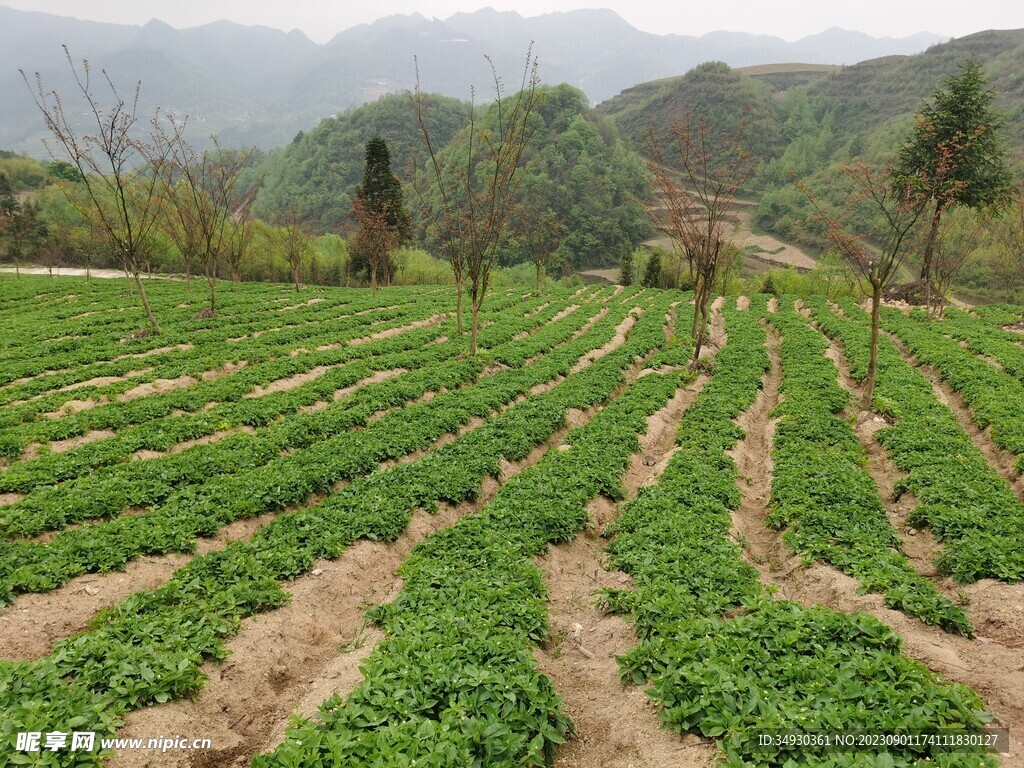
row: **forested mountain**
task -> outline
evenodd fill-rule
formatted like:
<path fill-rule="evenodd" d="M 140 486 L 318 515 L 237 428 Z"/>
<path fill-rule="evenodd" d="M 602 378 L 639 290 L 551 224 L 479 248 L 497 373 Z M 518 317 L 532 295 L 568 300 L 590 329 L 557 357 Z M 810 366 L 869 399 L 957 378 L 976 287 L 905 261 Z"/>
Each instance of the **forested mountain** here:
<path fill-rule="evenodd" d="M 884 54 L 918 52 L 941 38 L 924 34 L 902 39 L 874 39 L 860 33 L 832 30 L 790 44 L 776 37 L 720 32 L 702 36 L 652 35 L 635 29 L 611 11 L 583 10 L 528 17 L 486 9 L 437 21 L 416 14 L 390 17 L 343 31 L 325 45 L 317 45 L 300 33 L 220 22 L 178 31 L 155 19 L 142 27 L 93 23 L 0 6 L 0 145 L 41 157 L 42 123 L 17 69 L 42 72 L 46 85 L 64 93 L 71 85 L 60 45 L 66 42 L 75 58 L 89 58 L 96 69 L 106 68 L 125 91 L 142 80 L 142 107 L 148 112 L 158 105 L 177 116 L 190 115 L 199 141 L 216 132 L 226 145 L 254 144 L 266 149 L 286 143 L 301 129 L 307 130 L 322 118 L 415 85 L 414 55 L 419 61 L 424 90 L 466 99 L 473 83 L 486 92 L 489 74 L 482 55 L 491 55 L 506 83 L 518 82 L 527 45 L 533 40 L 544 83 L 569 83 L 583 90 L 594 104 L 638 83 L 678 74 L 706 60 L 721 60 L 733 66 L 789 61 L 848 63 Z"/>
<path fill-rule="evenodd" d="M 347 225 L 352 196 L 363 172 L 366 141 L 380 135 L 388 142 L 393 168 L 400 177 L 407 178 L 407 167 L 414 153 L 420 151 L 421 139 L 409 93 L 387 95 L 374 102 L 325 120 L 311 130 L 297 134 L 290 144 L 273 152 L 254 172 L 264 180 L 254 210 L 255 214 L 268 220 L 287 208 L 294 208 L 312 228 L 319 232 L 340 232 Z M 462 128 L 468 119 L 469 104 L 454 98 L 430 95 L 427 99 L 431 126 L 439 146 L 445 146 Z"/>
<path fill-rule="evenodd" d="M 535 116 L 521 189 L 522 201 L 538 212 L 549 211 L 567 232 L 559 255 L 574 267 L 613 264 L 651 233 L 642 202 L 648 196 L 647 173 L 643 160 L 620 140 L 616 128 L 589 108 L 585 93 L 565 84 L 543 89 L 542 107 Z M 264 177 L 255 212 L 268 221 L 285 208 L 294 208 L 317 232 L 342 232 L 350 222 L 351 198 L 362 174 L 366 141 L 380 134 L 388 142 L 396 174 L 409 181 L 409 163 L 416 156 L 422 165 L 426 159 L 409 94 L 393 94 L 325 121 L 270 155 L 253 173 Z M 435 144 L 441 152 L 457 137 L 468 121 L 469 103 L 435 95 L 429 97 L 429 124 Z M 415 197 L 407 192 L 407 200 L 416 221 Z M 506 258 L 515 258 L 515 249 L 509 249 Z"/>
<path fill-rule="evenodd" d="M 1024 166 L 1024 30 L 984 32 L 933 46 L 920 55 L 884 57 L 837 69 L 805 67 L 757 67 L 739 71 L 720 64 L 704 64 L 682 76 L 637 86 L 598 106 L 597 111 L 611 119 L 634 146 L 643 151 L 647 126 L 663 129 L 689 110 L 715 121 L 748 120 L 749 149 L 763 161 L 746 191 L 759 202 L 754 219 L 759 228 L 787 239 L 822 246 L 812 227 L 802 226 L 812 215 L 806 196 L 792 185 L 796 176 L 840 201 L 847 188 L 838 169 L 857 160 L 879 163 L 891 155 L 914 124 L 914 111 L 967 59 L 979 61 L 1007 121 L 1004 131 L 1012 165 L 1020 172 Z"/>

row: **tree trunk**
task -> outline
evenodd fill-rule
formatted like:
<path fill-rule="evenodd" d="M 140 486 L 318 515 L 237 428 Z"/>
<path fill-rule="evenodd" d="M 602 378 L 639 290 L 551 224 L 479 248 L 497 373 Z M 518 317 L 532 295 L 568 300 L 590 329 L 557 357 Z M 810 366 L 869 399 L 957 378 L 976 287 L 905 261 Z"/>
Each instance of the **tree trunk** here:
<path fill-rule="evenodd" d="M 931 221 L 928 234 L 923 252 L 923 259 L 920 279 L 926 282 L 926 290 L 930 283 L 931 262 L 933 257 L 934 249 L 937 238 L 941 217 L 943 210 L 941 203 L 937 202 Z"/>
<path fill-rule="evenodd" d="M 133 271 L 135 283 L 139 293 L 143 306 L 155 334 L 160 334 L 160 328 L 150 306 L 139 271 Z"/>
<path fill-rule="evenodd" d="M 377 288 L 377 269 L 376 265 L 371 262 L 370 268 L 371 282 L 371 287 L 372 291 L 376 292 Z"/>
<path fill-rule="evenodd" d="M 541 275 L 542 265 L 539 261 L 535 262 L 536 272 L 536 291 L 539 295 L 541 288 Z"/>
<path fill-rule="evenodd" d="M 241 282 L 240 269 L 236 268 L 232 268 L 232 277 L 235 284 L 235 289 L 236 293 L 240 293 L 240 284 Z"/>
<path fill-rule="evenodd" d="M 190 268 L 188 264 L 186 264 L 185 274 L 186 278 L 186 283 L 188 292 L 191 293 L 192 287 L 192 281 Z"/>
<path fill-rule="evenodd" d="M 873 391 L 875 386 L 876 378 L 878 342 L 879 338 L 880 308 L 882 289 L 880 282 L 873 282 L 872 287 L 871 334 L 869 361 L 867 376 L 865 382 L 865 388 L 862 406 L 864 410 L 871 411 L 873 404 Z"/>
<path fill-rule="evenodd" d="M 463 289 L 463 285 L 462 281 L 458 280 L 456 281 L 457 297 L 456 305 L 457 323 L 457 331 L 460 336 L 463 332 L 462 313 Z"/>
<path fill-rule="evenodd" d="M 694 318 L 691 333 L 695 341 L 695 346 L 693 357 L 692 368 L 696 370 L 707 327 L 707 304 L 709 297 L 709 291 L 703 280 L 699 282 L 695 296 L 695 307 Z"/>
<path fill-rule="evenodd" d="M 293 269 L 293 280 L 296 292 L 300 292 L 300 273 L 299 275 L 300 268 L 297 264 Z"/>
<path fill-rule="evenodd" d="M 216 316 L 216 279 L 209 279 L 210 291 L 210 310 L 212 315 Z"/>
<path fill-rule="evenodd" d="M 478 301 L 474 298 L 471 303 L 471 327 L 470 350 L 470 356 L 476 356 L 478 325 L 478 315 L 479 305 Z"/>

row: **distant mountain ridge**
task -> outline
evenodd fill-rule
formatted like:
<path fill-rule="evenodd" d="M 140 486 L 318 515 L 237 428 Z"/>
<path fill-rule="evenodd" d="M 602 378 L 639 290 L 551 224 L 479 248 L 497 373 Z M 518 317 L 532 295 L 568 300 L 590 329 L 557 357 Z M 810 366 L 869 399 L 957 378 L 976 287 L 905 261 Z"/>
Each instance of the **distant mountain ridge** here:
<path fill-rule="evenodd" d="M 0 7 L 0 146 L 41 155 L 42 121 L 17 70 L 42 73 L 45 86 L 65 93 L 72 85 L 60 45 L 66 43 L 75 59 L 88 58 L 95 69 L 106 68 L 124 91 L 141 79 L 144 110 L 158 106 L 178 116 L 188 114 L 199 138 L 215 132 L 226 145 L 254 144 L 267 148 L 287 143 L 298 131 L 312 128 L 321 118 L 415 85 L 414 54 L 418 61 L 424 90 L 462 98 L 469 97 L 469 85 L 475 84 L 481 99 L 489 98 L 491 85 L 483 54 L 490 54 L 508 90 L 517 85 L 528 45 L 532 40 L 544 83 L 566 82 L 582 89 L 593 102 L 601 102 L 638 83 L 678 75 L 704 61 L 719 60 L 735 67 L 796 61 L 843 65 L 881 56 L 914 54 L 945 38 L 925 33 L 899 39 L 871 37 L 862 33 L 833 29 L 789 43 L 777 37 L 720 31 L 701 36 L 655 35 L 639 31 L 609 9 L 556 12 L 529 18 L 488 8 L 439 20 L 417 14 L 392 16 L 345 30 L 321 46 L 301 34 L 222 21 L 179 31 L 156 19 L 140 27 L 92 22 Z"/>

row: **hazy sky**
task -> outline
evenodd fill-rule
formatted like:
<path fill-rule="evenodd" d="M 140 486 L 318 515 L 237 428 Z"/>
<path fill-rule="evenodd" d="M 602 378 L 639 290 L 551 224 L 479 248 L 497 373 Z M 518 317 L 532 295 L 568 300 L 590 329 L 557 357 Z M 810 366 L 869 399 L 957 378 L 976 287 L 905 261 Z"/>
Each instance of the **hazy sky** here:
<path fill-rule="evenodd" d="M 100 21 L 142 25 L 154 16 L 179 29 L 221 19 L 288 30 L 299 28 L 316 42 L 325 42 L 341 30 L 391 14 L 420 13 L 425 16 L 443 18 L 459 11 L 472 11 L 489 5 L 500 10 L 514 10 L 526 16 L 590 6 L 611 8 L 640 30 L 657 33 L 702 34 L 710 31 L 723 30 L 770 34 L 793 40 L 835 26 L 862 31 L 875 36 L 902 36 L 924 31 L 959 37 L 984 29 L 1024 28 L 1024 0 L 857 0 L 841 4 L 827 0 L 783 0 L 773 3 L 762 0 L 716 0 L 680 3 L 669 0 L 557 0 L 378 0 L 372 3 L 349 0 L 107 0 L 0 0 L 0 5 Z"/>

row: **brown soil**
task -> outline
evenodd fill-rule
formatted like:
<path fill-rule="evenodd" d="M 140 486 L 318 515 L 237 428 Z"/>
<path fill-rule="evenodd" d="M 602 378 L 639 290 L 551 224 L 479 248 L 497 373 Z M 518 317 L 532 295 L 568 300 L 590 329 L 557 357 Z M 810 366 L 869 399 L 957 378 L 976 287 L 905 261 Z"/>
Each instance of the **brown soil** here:
<path fill-rule="evenodd" d="M 711 311 L 717 312 L 722 310 L 725 305 L 725 296 L 719 295 L 713 301 L 709 307 Z"/>
<path fill-rule="evenodd" d="M 736 299 L 736 309 L 741 311 L 745 311 L 749 310 L 749 297 L 745 296 L 738 296 Z"/>
<path fill-rule="evenodd" d="M 578 304 L 571 304 L 560 311 L 549 320 L 548 319 L 547 324 L 555 323 L 580 308 Z M 545 326 L 523 331 L 513 337 L 511 341 L 521 341 L 540 331 Z"/>
<path fill-rule="evenodd" d="M 275 311 L 282 312 L 294 310 L 326 301 L 326 299 L 322 297 L 315 297 L 299 304 L 276 308 Z"/>
<path fill-rule="evenodd" d="M 589 353 L 575 364 L 570 370 L 570 375 L 575 374 L 620 346 L 627 340 L 630 331 L 640 315 L 644 311 L 635 306 L 631 312 L 616 328 L 615 334 L 612 339 L 600 348 Z"/>
<path fill-rule="evenodd" d="M 394 369 L 378 371 L 370 376 L 360 380 L 351 386 L 340 389 L 334 392 L 332 396 L 332 400 L 337 401 L 368 385 L 382 382 L 407 372 L 407 369 L 398 368 Z M 308 413 L 322 410 L 330 404 L 326 401 L 319 401 L 309 406 L 305 406 L 299 409 L 299 413 Z"/>
<path fill-rule="evenodd" d="M 1007 726 L 1012 733 L 1020 733 L 1024 726 L 1024 701 L 1019 694 L 1024 688 L 1024 646 L 1011 647 L 989 638 L 971 640 L 944 632 L 884 606 L 881 596 L 873 594 L 858 595 L 856 580 L 820 564 L 793 573 L 782 596 L 809 605 L 821 604 L 846 613 L 863 611 L 881 620 L 903 637 L 906 654 L 918 660 L 947 679 L 963 683 L 974 689 L 982 698 L 988 711 L 996 717 L 995 725 Z M 1021 768 L 1024 764 L 1024 751 L 1020 739 L 1014 737 L 1011 744 L 1011 755 L 1002 757 L 1003 768 Z M 985 630 L 985 625 L 978 625 L 979 632 Z M 984 595 L 983 586 L 978 595 Z M 1020 621 L 1019 611 L 1015 620 Z"/>
<path fill-rule="evenodd" d="M 108 429 L 94 430 L 82 435 L 62 440 L 54 441 L 45 444 L 52 453 L 60 453 L 93 442 L 114 437 L 116 433 Z M 20 459 L 26 461 L 36 458 L 42 454 L 42 444 L 31 444 L 26 447 Z"/>
<path fill-rule="evenodd" d="M 248 364 L 247 361 L 238 361 L 236 362 L 228 362 L 218 369 L 205 371 L 201 374 L 201 380 L 208 381 L 230 375 L 243 368 Z"/>
<path fill-rule="evenodd" d="M 124 381 L 131 378 L 136 378 L 152 371 L 152 368 L 149 367 L 131 371 L 121 376 L 113 376 L 97 377 L 84 381 L 64 386 L 53 391 L 59 392 L 70 391 L 86 387 L 100 387 Z M 36 397 L 42 397 L 46 395 L 40 395 Z"/>
<path fill-rule="evenodd" d="M 94 399 L 76 400 L 70 400 L 61 405 L 58 411 L 51 412 L 40 414 L 45 418 L 56 420 L 97 406 L 103 404 L 107 401 L 105 397 L 100 396 Z"/>
<path fill-rule="evenodd" d="M 541 670 L 551 678 L 557 691 L 564 699 L 578 734 L 556 752 L 555 768 L 693 766 L 713 766 L 716 750 L 713 742 L 660 729 L 659 718 L 642 687 L 622 685 L 616 657 L 635 647 L 638 641 L 630 623 L 622 616 L 604 614 L 595 603 L 595 596 L 604 588 L 628 588 L 632 582 L 628 575 L 608 569 L 600 532 L 617 517 L 618 507 L 606 498 L 600 496 L 588 506 L 592 524 L 572 542 L 553 547 L 537 560 L 544 573 L 549 591 L 550 637 L 543 647 L 534 650 Z M 640 488 L 653 484 L 671 459 L 679 420 L 707 381 L 703 376 L 681 390 L 664 407 L 647 419 L 647 430 L 622 482 L 630 500 Z"/>
<path fill-rule="evenodd" d="M 93 616 L 101 610 L 112 606 L 138 590 L 159 587 L 192 559 L 192 554 L 173 553 L 168 555 L 139 558 L 128 563 L 124 571 L 101 574 L 85 574 L 50 592 L 22 594 L 10 605 L 0 608 L 0 623 L 6 630 L 0 634 L 0 658 L 35 659 L 50 653 L 54 643 L 85 629 Z M 197 540 L 197 554 L 203 554 L 222 549 L 234 541 L 247 539 L 281 513 L 271 513 L 257 517 L 238 520 L 221 529 L 213 538 Z M 43 541 L 52 539 L 56 532 L 50 532 L 36 539 Z M 129 514 L 143 514 L 146 510 L 137 508 Z"/>
<path fill-rule="evenodd" d="M 276 392 L 287 391 L 297 388 L 321 376 L 333 366 L 316 366 L 308 371 L 273 381 L 264 386 L 258 386 L 244 396 L 248 398 L 255 398 Z"/>
<path fill-rule="evenodd" d="M 10 505 L 22 500 L 25 496 L 25 494 L 15 493 L 4 493 L 0 495 L 0 506 Z"/>
<path fill-rule="evenodd" d="M 139 398 L 183 388 L 196 384 L 198 380 L 191 376 L 185 375 L 172 379 L 158 379 L 152 382 L 146 382 L 124 392 L 117 399 L 121 402 L 127 402 Z"/>
<path fill-rule="evenodd" d="M 346 344 L 349 346 L 356 346 L 377 340 L 394 337 L 408 331 L 439 325 L 449 317 L 449 314 L 443 313 L 422 320 L 413 322 L 407 325 L 388 329 L 363 337 L 351 340 Z M 323 349 L 323 347 L 318 347 L 318 349 Z"/>
<path fill-rule="evenodd" d="M 793 570 L 799 568 L 799 559 L 787 550 L 778 533 L 768 527 L 765 522 L 771 497 L 771 483 L 774 466 L 772 452 L 775 429 L 779 419 L 770 416 L 780 401 L 781 369 L 779 359 L 780 337 L 770 330 L 767 341 L 772 364 L 762 388 L 751 407 L 736 420 L 747 436 L 728 452 L 736 463 L 741 493 L 741 506 L 732 514 L 733 536 L 737 544 L 743 548 L 745 559 L 757 568 L 764 582 L 782 588 L 782 579 Z"/>
<path fill-rule="evenodd" d="M 0 658 L 16 660 L 34 660 L 51 653 L 55 643 L 85 629 L 88 623 L 99 611 L 113 606 L 129 595 L 146 588 L 155 588 L 166 582 L 175 571 L 191 559 L 190 555 L 175 554 L 159 557 L 144 557 L 129 563 L 124 572 L 84 575 L 51 592 L 20 595 L 12 604 L 0 608 Z"/>
<path fill-rule="evenodd" d="M 851 377 L 847 363 L 839 347 L 831 341 L 825 355 L 835 363 L 839 372 L 839 385 L 853 396 L 846 409 L 853 419 L 855 431 L 868 456 L 868 471 L 876 482 L 880 496 L 885 506 L 889 523 L 900 537 L 904 551 L 912 567 L 919 573 L 930 580 L 943 595 L 955 602 L 958 598 L 956 585 L 952 580 L 941 575 L 934 566 L 941 546 L 928 529 L 917 530 L 909 526 L 907 520 L 920 501 L 910 493 L 904 493 L 897 501 L 894 494 L 895 487 L 906 475 L 891 462 L 883 447 L 874 440 L 875 432 L 889 425 L 881 417 L 868 411 L 859 410 L 863 397 L 863 387 Z"/>
<path fill-rule="evenodd" d="M 223 430 L 207 435 L 175 444 L 167 451 L 156 451 L 141 449 L 131 454 L 134 460 L 149 460 L 159 458 L 163 456 L 177 454 L 195 446 L 209 444 L 220 441 L 232 435 L 242 433 L 255 434 L 256 429 L 245 424 L 244 426 Z"/>
<path fill-rule="evenodd" d="M 487 477 L 477 500 L 454 506 L 442 505 L 434 516 L 417 510 L 406 532 L 393 544 L 359 541 L 336 560 L 318 562 L 315 569 L 288 585 L 293 600 L 282 608 L 245 620 L 242 632 L 227 642 L 232 655 L 223 664 L 209 663 L 204 667 L 210 682 L 192 701 L 181 700 L 129 713 L 119 736 L 149 738 L 156 734 L 192 734 L 213 739 L 213 751 L 148 757 L 144 750 L 116 754 L 109 764 L 115 768 L 153 766 L 248 766 L 252 755 L 269 750 L 283 739 L 288 722 L 296 714 L 308 716 L 335 691 L 345 696 L 362 681 L 359 665 L 383 636 L 378 630 L 365 627 L 363 616 L 368 607 L 393 598 L 403 586 L 395 571 L 417 542 L 481 508 L 495 496 L 501 483 Z M 569 427 L 564 427 L 521 462 L 502 462 L 502 483 L 540 460 L 546 451 L 562 442 Z M 587 412 L 584 422 L 598 411 L 596 407 Z"/>
<path fill-rule="evenodd" d="M 124 359 L 130 359 L 141 358 L 173 351 L 185 351 L 193 348 L 192 343 L 185 343 L 176 345 L 161 347 L 139 353 L 126 354 L 115 357 L 112 361 L 118 361 Z"/>
<path fill-rule="evenodd" d="M 767 311 L 773 313 L 777 313 L 779 309 L 779 303 L 777 297 L 773 296 L 769 301 L 767 305 Z"/>

